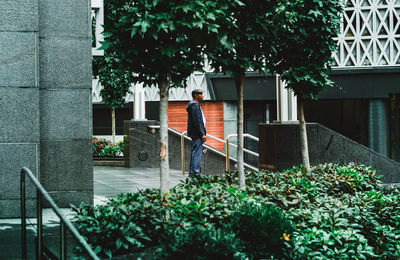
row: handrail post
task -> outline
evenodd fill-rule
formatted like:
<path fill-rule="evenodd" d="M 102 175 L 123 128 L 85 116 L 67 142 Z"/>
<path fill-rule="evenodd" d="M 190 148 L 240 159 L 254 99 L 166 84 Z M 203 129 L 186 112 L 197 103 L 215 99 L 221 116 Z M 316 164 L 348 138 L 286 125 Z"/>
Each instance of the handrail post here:
<path fill-rule="evenodd" d="M 63 260 L 67 259 L 66 241 L 66 228 L 64 224 L 60 218 L 60 259 Z"/>
<path fill-rule="evenodd" d="M 39 190 L 36 191 L 37 195 L 37 203 L 36 201 L 37 207 L 37 227 L 36 246 L 36 259 L 41 259 L 42 253 L 42 235 L 43 231 L 42 226 L 43 221 L 42 220 L 42 211 L 41 198 L 41 194 Z"/>
<path fill-rule="evenodd" d="M 20 205 L 21 217 L 21 238 L 22 242 L 21 249 L 21 258 L 25 260 L 27 259 L 27 249 L 26 230 L 26 206 L 25 197 L 26 193 L 25 188 L 25 174 L 22 170 L 21 172 L 20 179 L 20 189 L 21 193 L 20 196 L 21 201 Z"/>
<path fill-rule="evenodd" d="M 230 137 L 229 135 L 226 139 L 226 144 L 225 142 L 226 148 L 226 172 L 229 172 L 230 171 L 230 167 L 229 152 L 229 137 Z"/>
<path fill-rule="evenodd" d="M 182 172 L 183 177 L 185 172 L 184 165 L 184 132 L 182 132 L 181 137 L 181 160 Z"/>

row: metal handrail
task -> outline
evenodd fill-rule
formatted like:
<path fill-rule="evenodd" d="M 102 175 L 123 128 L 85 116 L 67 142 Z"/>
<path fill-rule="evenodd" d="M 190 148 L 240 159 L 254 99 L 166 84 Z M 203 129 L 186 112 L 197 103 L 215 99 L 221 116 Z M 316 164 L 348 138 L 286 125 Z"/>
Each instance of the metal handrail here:
<path fill-rule="evenodd" d="M 226 158 L 226 170 L 228 173 L 230 169 L 229 164 L 230 166 L 228 157 L 229 153 L 229 145 L 231 145 L 235 147 L 239 147 L 236 145 L 228 142 L 231 137 L 236 137 L 239 135 L 237 134 L 229 134 L 226 138 L 225 145 L 227 157 Z M 247 133 L 243 133 L 243 137 L 247 137 L 248 138 L 256 141 L 259 142 L 259 138 L 256 137 Z M 257 157 L 259 157 L 259 154 L 245 148 L 243 148 L 243 151 L 248 153 Z"/>
<path fill-rule="evenodd" d="M 42 244 L 42 212 L 41 199 L 42 195 L 45 198 L 60 220 L 60 259 L 67 259 L 66 244 L 66 229 L 68 228 L 75 237 L 80 244 L 84 247 L 91 258 L 96 260 L 100 260 L 100 259 L 77 230 L 68 219 L 64 216 L 59 208 L 50 196 L 37 179 L 29 169 L 24 166 L 21 170 L 20 186 L 21 190 L 21 224 L 22 230 L 21 234 L 22 246 L 22 259 L 27 259 L 27 251 L 26 228 L 26 194 L 25 175 L 27 175 L 31 180 L 36 187 L 37 199 L 37 232 L 36 255 L 36 259 L 41 259 L 43 249 Z"/>
<path fill-rule="evenodd" d="M 235 160 L 235 159 L 229 156 L 229 145 L 236 147 L 239 147 L 233 143 L 229 143 L 229 139 L 232 137 L 237 136 L 237 134 L 231 134 L 227 136 L 226 140 L 224 140 L 209 134 L 206 134 L 206 136 L 223 143 L 225 147 L 226 167 L 226 171 L 230 170 L 229 164 L 230 160 Z M 182 175 L 184 175 L 184 138 L 190 139 L 191 138 L 186 135 L 188 131 L 185 131 L 181 133 L 178 131 L 174 129 L 170 128 L 168 128 L 168 130 L 180 135 L 181 137 L 181 159 Z M 259 140 L 260 139 L 248 133 L 244 133 L 243 136 L 256 141 L 258 142 Z M 259 157 L 259 154 L 248 149 L 244 148 L 243 151 L 254 156 Z M 160 128 L 160 125 L 148 125 L 150 126 L 146 126 L 153 131 Z M 246 167 L 256 170 L 257 168 L 247 164 L 246 165 L 245 163 Z"/>
<path fill-rule="evenodd" d="M 229 163 L 232 158 L 229 155 L 229 145 L 231 145 L 237 147 L 237 145 L 230 143 L 229 142 L 229 138 L 234 137 L 232 136 L 237 136 L 237 134 L 232 134 L 227 136 L 226 141 L 212 135 L 206 134 L 206 136 L 223 143 L 225 147 L 226 167 L 226 171 L 229 171 Z M 180 134 L 181 136 L 181 155 L 182 171 L 182 175 L 184 175 L 184 137 L 186 133 L 187 135 L 187 131 L 185 131 Z M 252 151 L 244 148 L 243 151 L 258 157 L 260 155 L 259 154 Z M 246 133 L 242 135 L 245 137 L 250 137 L 248 138 L 258 141 L 260 140 L 256 137 Z M 256 168 L 249 166 L 248 165 L 249 168 L 254 169 Z M 189 137 L 186 138 L 190 139 Z"/>

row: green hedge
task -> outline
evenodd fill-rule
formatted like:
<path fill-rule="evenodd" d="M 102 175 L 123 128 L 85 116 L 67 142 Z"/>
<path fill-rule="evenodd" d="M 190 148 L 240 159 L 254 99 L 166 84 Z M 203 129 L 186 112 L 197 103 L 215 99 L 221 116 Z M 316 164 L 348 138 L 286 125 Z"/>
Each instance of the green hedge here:
<path fill-rule="evenodd" d="M 395 259 L 400 257 L 400 208 L 398 188 L 387 190 L 381 188 L 379 178 L 375 171 L 368 167 L 354 164 L 343 165 L 333 164 L 324 164 L 312 168 L 312 173 L 307 173 L 305 169 L 296 167 L 283 172 L 252 171 L 246 173 L 247 190 L 239 190 L 236 173 L 226 174 L 220 177 L 208 176 L 188 179 L 183 183 L 174 187 L 161 200 L 157 189 L 146 189 L 133 194 L 122 194 L 116 199 L 111 199 L 106 205 L 93 207 L 82 205 L 76 208 L 76 220 L 80 231 L 102 256 L 115 256 L 153 248 L 159 258 L 168 258 L 180 253 L 192 243 L 200 247 L 196 254 L 187 253 L 187 259 L 205 259 L 215 253 L 221 254 L 218 258 L 235 259 L 285 258 L 290 259 L 319 258 L 340 258 L 363 259 L 372 258 Z"/>

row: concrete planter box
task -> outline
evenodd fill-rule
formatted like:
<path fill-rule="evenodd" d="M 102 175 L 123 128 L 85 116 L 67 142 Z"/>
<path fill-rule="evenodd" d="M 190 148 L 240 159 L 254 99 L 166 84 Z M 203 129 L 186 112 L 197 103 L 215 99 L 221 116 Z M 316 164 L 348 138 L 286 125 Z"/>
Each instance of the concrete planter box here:
<path fill-rule="evenodd" d="M 95 157 L 93 163 L 94 166 L 107 166 L 122 167 L 126 167 L 126 165 L 124 157 L 109 158 L 103 157 Z"/>

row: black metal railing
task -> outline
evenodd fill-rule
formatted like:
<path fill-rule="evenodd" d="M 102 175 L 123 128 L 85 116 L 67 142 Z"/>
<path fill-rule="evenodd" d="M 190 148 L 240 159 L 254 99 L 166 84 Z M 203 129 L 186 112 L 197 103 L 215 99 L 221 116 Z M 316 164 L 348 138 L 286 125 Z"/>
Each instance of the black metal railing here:
<path fill-rule="evenodd" d="M 25 174 L 29 177 L 35 186 L 37 195 L 37 228 L 36 251 L 36 259 L 41 259 L 44 251 L 45 251 L 42 238 L 43 231 L 42 200 L 43 197 L 47 201 L 60 220 L 60 259 L 67 259 L 66 240 L 66 236 L 67 228 L 73 235 L 73 236 L 87 252 L 92 259 L 100 259 L 94 252 L 70 221 L 63 215 L 60 209 L 30 170 L 24 167 L 21 170 L 20 186 L 21 190 L 21 224 L 22 230 L 21 234 L 22 246 L 21 251 L 22 255 L 22 259 L 27 259 L 26 213 L 26 189 Z"/>

